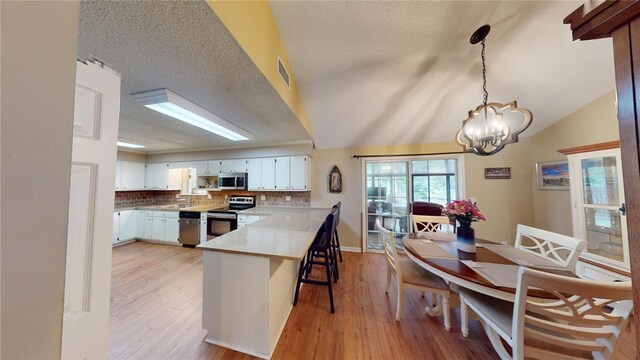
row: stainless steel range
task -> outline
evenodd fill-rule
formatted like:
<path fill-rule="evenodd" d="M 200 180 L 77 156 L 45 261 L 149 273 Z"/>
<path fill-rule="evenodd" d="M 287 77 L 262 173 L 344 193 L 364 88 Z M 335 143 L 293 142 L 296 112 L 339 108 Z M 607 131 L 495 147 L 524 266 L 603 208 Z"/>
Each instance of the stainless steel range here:
<path fill-rule="evenodd" d="M 220 236 L 237 229 L 237 212 L 243 210 L 255 207 L 255 196 L 229 196 L 229 205 L 226 207 L 208 211 L 207 216 L 207 240 Z"/>

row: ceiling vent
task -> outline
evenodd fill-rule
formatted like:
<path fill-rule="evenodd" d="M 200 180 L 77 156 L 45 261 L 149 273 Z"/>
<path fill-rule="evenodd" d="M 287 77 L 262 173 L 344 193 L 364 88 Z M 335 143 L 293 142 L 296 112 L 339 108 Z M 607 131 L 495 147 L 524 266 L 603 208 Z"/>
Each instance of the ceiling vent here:
<path fill-rule="evenodd" d="M 277 64 L 278 72 L 281 78 L 289 90 L 290 88 L 290 77 L 279 55 L 277 57 Z"/>

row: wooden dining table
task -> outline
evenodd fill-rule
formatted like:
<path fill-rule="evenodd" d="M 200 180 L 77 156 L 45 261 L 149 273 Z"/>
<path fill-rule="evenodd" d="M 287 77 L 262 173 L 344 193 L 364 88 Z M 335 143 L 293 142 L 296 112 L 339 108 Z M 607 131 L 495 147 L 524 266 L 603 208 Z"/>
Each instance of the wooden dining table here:
<path fill-rule="evenodd" d="M 477 239 L 477 245 L 476 253 L 469 253 L 458 250 L 454 234 L 442 233 L 409 233 L 403 239 L 405 252 L 410 259 L 425 269 L 442 278 L 449 283 L 497 298 L 509 301 L 514 301 L 516 289 L 518 266 L 525 266 L 566 276 L 577 277 L 573 272 L 562 268 L 550 261 L 515 248 L 511 245 L 501 244 L 487 240 Z M 510 285 L 502 285 L 498 282 L 492 281 L 478 272 L 478 267 L 474 271 L 473 266 L 491 268 L 495 271 L 501 271 L 500 277 L 509 280 Z M 548 293 L 529 289 L 528 296 L 544 298 L 550 297 Z M 531 260 L 532 256 L 537 258 L 535 266 Z M 498 254 L 505 253 L 511 254 L 510 258 Z"/>

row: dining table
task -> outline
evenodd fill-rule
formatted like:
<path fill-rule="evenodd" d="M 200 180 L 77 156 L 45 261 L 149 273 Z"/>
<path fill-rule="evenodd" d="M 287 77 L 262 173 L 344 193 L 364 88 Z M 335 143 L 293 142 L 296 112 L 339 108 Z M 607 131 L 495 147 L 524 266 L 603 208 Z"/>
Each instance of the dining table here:
<path fill-rule="evenodd" d="M 476 239 L 476 253 L 469 253 L 457 249 L 456 235 L 452 233 L 440 232 L 414 232 L 406 235 L 403 239 L 405 253 L 412 260 L 421 267 L 442 278 L 449 283 L 507 301 L 514 301 L 517 282 L 518 267 L 523 266 L 567 276 L 576 277 L 573 271 L 566 269 L 555 263 L 543 257 L 505 243 L 498 243 L 484 239 Z M 550 296 L 547 293 L 533 289 L 528 292 L 529 296 L 545 298 Z"/>

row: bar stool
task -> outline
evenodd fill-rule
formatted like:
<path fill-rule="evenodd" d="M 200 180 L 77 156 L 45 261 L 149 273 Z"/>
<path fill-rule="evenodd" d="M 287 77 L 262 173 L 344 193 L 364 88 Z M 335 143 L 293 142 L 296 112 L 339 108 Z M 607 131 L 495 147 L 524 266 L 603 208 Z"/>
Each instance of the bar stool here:
<path fill-rule="evenodd" d="M 335 281 L 337 280 L 335 272 L 336 266 L 332 243 L 332 236 L 335 226 L 336 209 L 334 208 L 325 220 L 325 221 L 318 231 L 314 240 L 308 251 L 307 256 L 301 260 L 293 303 L 296 307 L 298 298 L 300 285 L 302 283 L 317 285 L 323 285 L 328 286 L 331 313 L 334 313 L 334 307 L 333 294 L 331 280 L 333 275 Z M 326 281 L 311 279 L 309 277 L 312 265 L 323 265 L 326 269 Z M 322 261 L 315 259 L 322 258 Z"/>
<path fill-rule="evenodd" d="M 337 228 L 338 228 L 340 217 L 341 202 L 339 202 L 333 207 L 337 207 L 336 223 L 334 231 L 334 236 L 332 245 L 334 248 L 334 255 L 336 250 L 339 255 L 340 261 L 341 262 L 343 262 L 338 234 Z"/>

